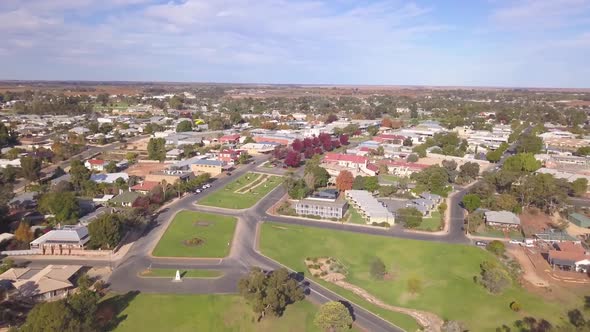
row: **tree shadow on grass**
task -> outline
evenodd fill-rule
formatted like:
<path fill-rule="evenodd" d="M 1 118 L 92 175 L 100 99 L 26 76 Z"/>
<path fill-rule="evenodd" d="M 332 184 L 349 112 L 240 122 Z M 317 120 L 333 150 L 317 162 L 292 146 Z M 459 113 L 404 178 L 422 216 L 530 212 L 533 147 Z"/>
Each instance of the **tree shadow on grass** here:
<path fill-rule="evenodd" d="M 116 295 L 100 303 L 97 314 L 97 318 L 102 327 L 101 331 L 112 331 L 123 321 L 127 318 L 127 315 L 120 315 L 140 292 L 138 291 L 131 291 L 124 294 Z"/>

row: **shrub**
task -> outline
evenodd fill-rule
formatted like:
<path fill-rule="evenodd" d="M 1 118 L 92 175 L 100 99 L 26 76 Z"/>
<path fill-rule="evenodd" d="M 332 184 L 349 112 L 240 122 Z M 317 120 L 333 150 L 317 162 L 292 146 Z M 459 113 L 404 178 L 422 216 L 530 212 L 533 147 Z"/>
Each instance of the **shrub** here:
<path fill-rule="evenodd" d="M 422 282 L 420 278 L 416 277 L 411 277 L 413 278 L 408 279 L 407 284 L 408 291 L 412 294 L 415 294 L 420 292 L 422 288 Z"/>
<path fill-rule="evenodd" d="M 492 261 L 485 261 L 480 265 L 481 271 L 479 277 L 475 277 L 475 280 L 489 291 L 492 293 L 497 294 L 501 293 L 503 290 L 510 286 L 511 280 L 509 274 L 500 266 L 496 263 Z"/>
<path fill-rule="evenodd" d="M 497 256 L 500 256 L 504 254 L 505 250 L 505 244 L 502 242 L 498 240 L 493 240 L 487 244 L 486 249 L 491 252 Z"/>
<path fill-rule="evenodd" d="M 510 309 L 511 309 L 516 312 L 519 312 L 521 310 L 521 306 L 519 302 L 515 301 L 514 301 L 510 303 Z"/>
<path fill-rule="evenodd" d="M 384 277 L 386 273 L 386 267 L 382 260 L 380 258 L 376 257 L 371 264 L 370 273 L 373 278 L 378 280 L 382 280 Z"/>

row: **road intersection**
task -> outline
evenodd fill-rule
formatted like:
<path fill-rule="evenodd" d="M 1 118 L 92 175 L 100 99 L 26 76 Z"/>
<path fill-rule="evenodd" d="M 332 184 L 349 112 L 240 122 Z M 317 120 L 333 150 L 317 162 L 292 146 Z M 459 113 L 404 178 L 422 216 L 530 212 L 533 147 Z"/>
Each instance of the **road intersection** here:
<path fill-rule="evenodd" d="M 250 209 L 236 210 L 197 205 L 199 199 L 221 188 L 236 178 L 250 171 L 265 172 L 265 168 L 260 166 L 267 158 L 256 158 L 254 162 L 238 169 L 230 176 L 216 180 L 207 192 L 196 195 L 189 194 L 172 202 L 161 210 L 152 226 L 145 230 L 122 258 L 114 262 L 107 260 L 77 260 L 67 259 L 43 260 L 43 264 L 75 264 L 114 267 L 108 283 L 114 292 L 138 291 L 148 293 L 197 294 L 213 294 L 236 293 L 239 279 L 255 266 L 270 270 L 276 269 L 283 266 L 260 253 L 257 248 L 258 230 L 262 222 L 276 222 L 360 233 L 418 240 L 454 243 L 470 243 L 463 230 L 463 210 L 459 204 L 467 189 L 463 189 L 455 193 L 449 200 L 450 223 L 446 234 L 431 234 L 408 231 L 397 225 L 388 230 L 371 226 L 361 226 L 272 215 L 267 212 L 287 193 L 283 186 L 277 187 Z M 152 257 L 151 252 L 176 214 L 184 210 L 206 212 L 237 217 L 238 221 L 229 256 L 221 259 L 161 257 Z M 185 279 L 181 282 L 172 282 L 172 278 L 147 278 L 139 275 L 148 268 L 165 268 L 175 270 L 197 269 L 216 270 L 223 272 L 223 277 L 211 279 Z M 355 323 L 364 329 L 372 331 L 403 331 L 400 328 L 351 302 L 355 316 Z M 317 303 L 323 303 L 329 301 L 347 300 L 322 286 L 312 280 L 306 279 L 310 291 L 308 298 Z"/>

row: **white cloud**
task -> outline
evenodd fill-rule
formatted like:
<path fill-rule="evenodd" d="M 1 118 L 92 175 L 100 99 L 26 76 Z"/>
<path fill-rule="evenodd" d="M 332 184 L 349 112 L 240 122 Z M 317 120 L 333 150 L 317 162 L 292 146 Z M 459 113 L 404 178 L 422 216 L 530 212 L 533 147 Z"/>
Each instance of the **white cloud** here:
<path fill-rule="evenodd" d="M 573 26 L 590 23 L 589 17 L 590 11 L 590 1 L 586 0 L 522 0 L 513 2 L 506 6 L 502 6 L 493 11 L 491 16 L 492 22 L 496 23 L 499 27 L 508 28 L 530 28 L 538 30 L 546 30 L 550 28 L 569 26 Z"/>

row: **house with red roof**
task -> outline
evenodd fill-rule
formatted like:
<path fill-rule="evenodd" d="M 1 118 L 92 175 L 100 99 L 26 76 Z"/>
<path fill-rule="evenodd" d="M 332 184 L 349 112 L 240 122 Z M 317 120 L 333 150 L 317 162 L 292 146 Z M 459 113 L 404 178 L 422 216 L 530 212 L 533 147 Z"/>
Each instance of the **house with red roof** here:
<path fill-rule="evenodd" d="M 225 135 L 219 138 L 218 142 L 222 144 L 229 144 L 234 145 L 239 143 L 240 135 L 238 134 L 233 134 L 229 135 Z"/>
<path fill-rule="evenodd" d="M 86 161 L 85 161 L 84 165 L 87 169 L 92 170 L 100 171 L 104 171 L 104 168 L 107 164 L 107 162 L 103 160 L 99 159 L 90 159 Z"/>
<path fill-rule="evenodd" d="M 130 191 L 139 192 L 137 193 L 146 194 L 150 193 L 154 188 L 156 188 L 159 184 L 159 182 L 153 181 L 145 181 L 141 183 L 134 186 L 130 187 Z"/>

